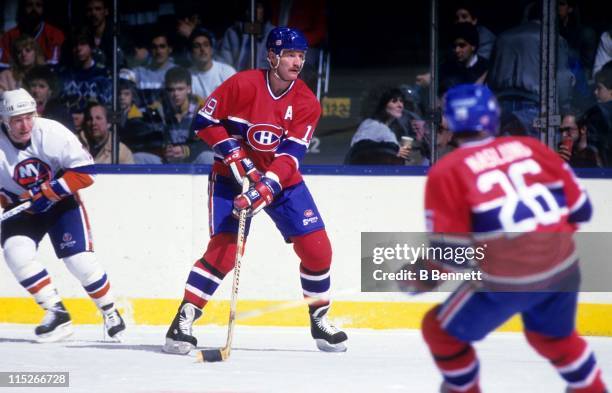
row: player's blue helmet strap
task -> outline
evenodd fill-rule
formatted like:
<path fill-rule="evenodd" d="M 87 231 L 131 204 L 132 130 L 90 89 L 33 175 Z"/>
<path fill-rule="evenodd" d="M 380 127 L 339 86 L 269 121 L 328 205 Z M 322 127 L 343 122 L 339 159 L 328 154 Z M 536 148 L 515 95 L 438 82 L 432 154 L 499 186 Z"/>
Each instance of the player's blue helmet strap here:
<path fill-rule="evenodd" d="M 278 27 L 271 30 L 267 38 L 267 48 L 273 50 L 276 54 L 280 56 L 282 50 L 294 50 L 307 51 L 308 47 L 307 41 L 303 33 L 297 29 L 285 27 Z"/>
<path fill-rule="evenodd" d="M 497 134 L 499 125 L 500 111 L 497 101 L 494 95 L 488 87 L 482 85 L 468 84 L 462 84 L 449 89 L 445 97 L 444 114 L 447 120 L 449 128 L 452 132 L 479 131 L 486 131 L 493 135 Z"/>

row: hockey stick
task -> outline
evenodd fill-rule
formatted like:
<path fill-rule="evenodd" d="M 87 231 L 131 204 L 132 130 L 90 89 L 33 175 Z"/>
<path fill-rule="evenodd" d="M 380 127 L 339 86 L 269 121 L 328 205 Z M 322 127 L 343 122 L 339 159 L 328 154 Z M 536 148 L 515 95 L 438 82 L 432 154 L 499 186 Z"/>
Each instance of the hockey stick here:
<path fill-rule="evenodd" d="M 239 221 L 237 237 L 237 243 L 231 296 L 227 338 L 225 347 L 219 349 L 205 350 L 199 351 L 196 356 L 198 362 L 215 362 L 224 361 L 230 356 L 231 346 L 236 319 L 236 314 L 240 271 L 241 267 L 241 259 L 244 247 L 246 227 L 247 209 L 242 209 L 239 214 Z M 247 177 L 243 178 L 242 190 L 243 194 L 249 190 L 249 181 Z"/>
<path fill-rule="evenodd" d="M 8 211 L 4 212 L 3 213 L 0 219 L 0 223 L 1 222 L 18 214 L 26 210 L 31 207 L 31 203 L 32 202 L 28 201 L 23 203 Z"/>

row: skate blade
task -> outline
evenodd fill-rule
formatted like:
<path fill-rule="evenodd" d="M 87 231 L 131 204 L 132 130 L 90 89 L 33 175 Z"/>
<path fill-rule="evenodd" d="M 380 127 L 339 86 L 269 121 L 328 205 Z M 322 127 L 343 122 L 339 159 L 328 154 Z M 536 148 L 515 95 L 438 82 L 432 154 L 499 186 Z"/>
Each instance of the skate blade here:
<path fill-rule="evenodd" d="M 163 352 L 171 354 L 187 355 L 196 347 L 190 343 L 178 341 L 176 341 L 170 338 L 166 337 L 166 342 L 162 348 Z"/>
<path fill-rule="evenodd" d="M 57 342 L 62 340 L 68 337 L 73 334 L 74 330 L 70 321 L 65 324 L 61 325 L 57 327 L 54 331 L 37 336 L 36 341 L 38 343 L 48 343 Z"/>
<path fill-rule="evenodd" d="M 315 339 L 316 344 L 319 350 L 323 351 L 324 352 L 346 352 L 347 348 L 345 344 L 343 343 L 331 344 L 326 341 L 322 339 Z"/>
<path fill-rule="evenodd" d="M 117 333 L 113 336 L 112 337 L 107 334 L 106 336 L 106 340 L 104 341 L 110 342 L 121 343 L 123 340 L 123 333 L 122 331 Z"/>

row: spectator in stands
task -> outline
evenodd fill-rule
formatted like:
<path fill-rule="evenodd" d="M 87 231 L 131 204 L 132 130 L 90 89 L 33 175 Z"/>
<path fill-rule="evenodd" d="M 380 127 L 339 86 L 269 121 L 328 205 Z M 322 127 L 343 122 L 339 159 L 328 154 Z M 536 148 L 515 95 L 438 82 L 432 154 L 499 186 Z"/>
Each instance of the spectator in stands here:
<path fill-rule="evenodd" d="M 23 79 L 26 73 L 35 66 L 45 64 L 44 57 L 40 48 L 35 40 L 28 35 L 23 34 L 16 39 L 12 44 L 12 48 L 10 64 L 10 68 L 0 72 L 0 92 L 7 90 L 14 90 L 23 86 Z"/>
<path fill-rule="evenodd" d="M 86 4 L 86 10 L 87 28 L 92 32 L 94 39 L 93 56 L 96 62 L 110 68 L 112 65 L 114 47 L 113 42 L 112 22 L 109 17 L 110 11 L 108 7 L 107 0 L 88 0 Z M 132 46 L 126 43 L 126 38 L 130 34 L 121 34 L 118 38 L 118 45 L 117 60 L 119 67 L 125 65 L 125 61 L 122 48 L 128 46 Z"/>
<path fill-rule="evenodd" d="M 595 76 L 595 80 L 596 86 L 595 91 L 595 95 L 599 103 L 607 103 L 612 101 L 612 60 L 603 66 L 600 70 Z"/>
<path fill-rule="evenodd" d="M 586 117 L 578 117 L 577 112 L 571 111 L 562 115 L 562 123 L 560 128 L 561 136 L 561 141 L 558 146 L 558 153 L 565 161 L 569 163 L 571 167 L 601 167 L 602 163 L 596 148 L 588 143 L 588 126 Z"/>
<path fill-rule="evenodd" d="M 151 59 L 148 65 L 135 68 L 138 87 L 144 95 L 145 103 L 150 104 L 156 101 L 160 101 L 164 84 L 164 78 L 167 71 L 176 66 L 173 58 L 171 57 L 173 50 L 168 34 L 159 27 L 151 36 L 150 45 Z"/>
<path fill-rule="evenodd" d="M 195 0 L 184 0 L 175 5 L 176 29 L 173 39 L 173 56 L 177 64 L 187 68 L 192 65 L 190 56 L 192 48 L 190 38 L 194 30 L 203 27 L 200 16 L 196 9 L 197 5 Z"/>
<path fill-rule="evenodd" d="M 601 35 L 599 43 L 597 48 L 593 70 L 594 75 L 601 70 L 602 67 L 609 62 L 612 61 L 612 28 L 611 30 L 606 31 Z"/>
<path fill-rule="evenodd" d="M 478 9 L 473 1 L 467 0 L 468 1 L 463 1 L 455 7 L 455 23 L 470 23 L 476 27 L 478 32 L 479 38 L 478 55 L 485 59 L 490 60 L 493 49 L 495 43 L 496 37 L 492 32 L 481 24 L 478 23 Z"/>
<path fill-rule="evenodd" d="M 438 95 L 441 96 L 450 88 L 458 84 L 474 83 L 478 84 L 482 84 L 486 77 L 489 64 L 487 59 L 483 57 L 479 54 L 478 49 L 480 44 L 478 30 L 474 24 L 467 22 L 460 22 L 453 25 L 450 35 L 452 51 L 451 57 L 441 64 L 439 73 L 440 81 Z M 422 88 L 428 87 L 431 82 L 431 75 L 429 72 L 417 75 L 416 80 L 416 84 Z"/>
<path fill-rule="evenodd" d="M 482 84 L 486 77 L 488 67 L 488 63 L 486 59 L 481 57 L 476 53 L 479 46 L 479 36 L 476 27 L 470 23 L 458 23 L 453 26 L 451 36 L 453 51 L 453 57 L 440 65 L 440 85 L 439 94 L 442 95 L 450 88 L 458 84 L 474 83 L 478 84 Z"/>
<path fill-rule="evenodd" d="M 423 109 L 421 107 L 421 90 L 416 86 L 405 84 L 403 84 L 398 87 L 402 91 L 404 98 L 404 110 L 401 118 L 394 121 L 390 124 L 390 128 L 394 131 L 397 137 L 406 136 L 415 137 L 415 130 L 413 126 L 417 120 L 418 121 L 422 120 Z"/>
<path fill-rule="evenodd" d="M 72 127 L 67 127 L 70 129 L 77 135 L 78 135 L 83 131 L 84 127 L 85 109 L 86 103 L 76 102 L 69 102 L 67 104 L 72 121 Z"/>
<path fill-rule="evenodd" d="M 36 101 L 37 105 L 37 111 L 38 115 L 49 119 L 55 120 L 61 123 L 66 127 L 73 130 L 72 119 L 68 110 L 67 106 L 60 102 L 58 98 L 60 89 L 58 77 L 52 72 L 48 66 L 36 66 L 27 72 L 24 79 L 24 86 Z"/>
<path fill-rule="evenodd" d="M 87 29 L 83 28 L 76 31 L 72 38 L 72 49 L 74 61 L 74 66 L 70 67 L 63 72 L 61 76 L 63 83 L 63 90 L 61 94 L 62 99 L 73 106 L 84 108 L 89 101 L 97 101 L 105 105 L 110 105 L 112 97 L 112 85 L 110 75 L 108 69 L 102 65 L 95 62 L 93 58 L 94 39 L 92 33 Z"/>
<path fill-rule="evenodd" d="M 251 68 L 250 65 L 250 36 L 248 27 L 251 27 L 255 33 L 255 54 L 255 68 L 264 68 L 268 67 L 266 41 L 269 32 L 275 27 L 269 20 L 270 13 L 266 3 L 259 1 L 256 4 L 256 22 L 254 27 L 250 23 L 250 18 L 249 14 L 245 15 L 245 20 L 237 22 L 225 31 L 221 41 L 218 55 L 220 60 L 232 66 L 239 71 Z"/>
<path fill-rule="evenodd" d="M 542 13 L 541 4 L 530 8 L 528 15 L 529 22 L 520 25 L 504 32 L 498 36 L 487 78 L 487 83 L 496 95 L 502 110 L 501 119 L 501 130 L 502 134 L 528 135 L 539 138 L 539 132 L 532 126 L 539 113 L 540 77 L 541 60 L 540 51 L 540 30 Z M 568 67 L 568 53 L 567 44 L 563 38 L 559 36 L 559 47 L 557 61 L 557 87 L 560 110 L 566 110 L 570 103 L 571 94 L 572 75 Z"/>
<path fill-rule="evenodd" d="M 419 166 L 425 166 L 431 164 L 430 158 L 431 154 L 431 145 L 430 130 L 426 122 L 420 119 L 415 119 L 411 121 L 411 126 L 414 133 L 414 141 L 412 142 L 410 151 L 406 160 L 406 165 Z"/>
<path fill-rule="evenodd" d="M 65 38 L 64 33 L 59 29 L 49 24 L 44 21 L 44 0 L 20 0 L 18 4 L 17 17 L 17 26 L 7 31 L 2 37 L 0 41 L 0 50 L 1 54 L 0 63 L 8 63 L 11 56 L 11 43 L 15 41 L 23 33 L 35 38 L 43 53 L 46 62 L 52 66 L 56 66 L 60 60 L 61 47 Z"/>
<path fill-rule="evenodd" d="M 347 164 L 403 164 L 410 152 L 410 148 L 400 146 L 396 134 L 391 130 L 389 126 L 392 121 L 401 118 L 404 107 L 404 97 L 402 91 L 396 88 L 392 88 L 384 91 L 371 117 L 364 119 L 351 139 L 351 147 L 345 160 Z"/>
<path fill-rule="evenodd" d="M 84 129 L 79 136 L 79 138 L 84 147 L 88 150 L 93 157 L 96 164 L 108 164 L 112 163 L 112 140 L 110 130 L 110 124 L 108 121 L 108 112 L 107 107 L 99 103 L 93 102 L 88 104 L 85 110 L 85 114 Z M 119 143 L 119 164 L 134 164 L 132 152 L 123 143 Z"/>
<path fill-rule="evenodd" d="M 437 135 L 436 143 L 437 148 L 436 150 L 437 160 L 439 160 L 447 154 L 451 152 L 457 148 L 457 144 L 453 137 L 454 133 L 449 130 L 447 120 L 445 117 L 443 117 L 438 130 Z"/>
<path fill-rule="evenodd" d="M 290 26 L 298 29 L 303 32 L 309 45 L 303 70 L 300 75 L 312 90 L 316 92 L 316 86 L 318 74 L 319 57 L 326 44 L 328 31 L 327 10 L 327 0 L 270 0 L 271 18 L 271 23 L 275 26 Z"/>
<path fill-rule="evenodd" d="M 138 94 L 136 85 L 134 72 L 125 68 L 120 71 L 120 78 L 118 86 L 121 115 L 120 121 L 118 125 L 118 132 L 121 141 L 132 151 L 135 163 L 140 164 L 162 164 L 164 138 L 164 125 L 161 116 L 156 116 L 157 112 L 146 107 L 139 107 L 138 102 Z"/>
<path fill-rule="evenodd" d="M 595 76 L 596 89 L 595 92 L 598 103 L 584 113 L 584 119 L 587 129 L 587 136 L 589 143 L 596 147 L 604 167 L 612 167 L 612 61 L 605 64 Z"/>
<path fill-rule="evenodd" d="M 125 48 L 126 63 L 127 68 L 131 69 L 135 69 L 138 67 L 144 67 L 149 63 L 150 59 L 149 45 L 146 37 L 144 37 L 142 33 L 132 32 L 130 35 L 132 39 L 132 45 Z"/>
<path fill-rule="evenodd" d="M 191 124 L 193 119 L 199 108 L 203 106 L 204 102 L 201 98 L 192 94 L 191 83 L 192 78 L 188 70 L 182 67 L 174 67 L 167 72 L 165 78 L 165 86 L 168 97 L 168 104 L 164 106 L 164 117 L 167 129 L 167 144 L 165 148 L 164 155 L 165 161 L 169 163 L 212 163 L 210 161 L 204 162 L 206 156 L 199 157 L 200 153 L 204 152 L 205 146 L 195 135 L 191 130 Z"/>
<path fill-rule="evenodd" d="M 572 106 L 582 111 L 591 106 L 595 103 L 591 88 L 588 83 L 591 79 L 593 66 L 597 44 L 597 35 L 593 29 L 581 23 L 579 9 L 576 0 L 559 0 L 558 5 L 559 29 L 559 34 L 567 41 L 569 49 L 568 65 L 574 77 L 575 81 L 572 88 Z"/>
<path fill-rule="evenodd" d="M 578 5 L 576 0 L 558 0 L 559 34 L 567 41 L 570 51 L 570 56 L 575 56 L 586 73 L 587 77 L 590 77 L 594 62 L 597 45 L 597 37 L 595 31 L 591 28 L 582 24 Z"/>
<path fill-rule="evenodd" d="M 215 40 L 213 34 L 209 31 L 203 28 L 197 28 L 192 33 L 189 39 L 191 47 L 191 57 L 194 65 L 189 69 L 192 76 L 192 93 L 202 98 L 207 98 L 220 84 L 231 76 L 237 72 L 234 68 L 224 63 L 213 60 Z"/>

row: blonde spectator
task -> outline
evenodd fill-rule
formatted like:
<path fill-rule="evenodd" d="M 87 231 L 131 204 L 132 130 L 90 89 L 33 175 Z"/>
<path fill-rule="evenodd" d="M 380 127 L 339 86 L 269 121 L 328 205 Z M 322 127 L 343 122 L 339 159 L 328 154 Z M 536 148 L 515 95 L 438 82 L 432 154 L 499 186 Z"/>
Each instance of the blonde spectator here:
<path fill-rule="evenodd" d="M 13 42 L 10 63 L 10 68 L 0 73 L 0 91 L 13 90 L 22 87 L 23 81 L 25 74 L 35 66 L 44 65 L 45 63 L 44 56 L 37 42 L 31 37 L 27 35 L 21 35 Z"/>

